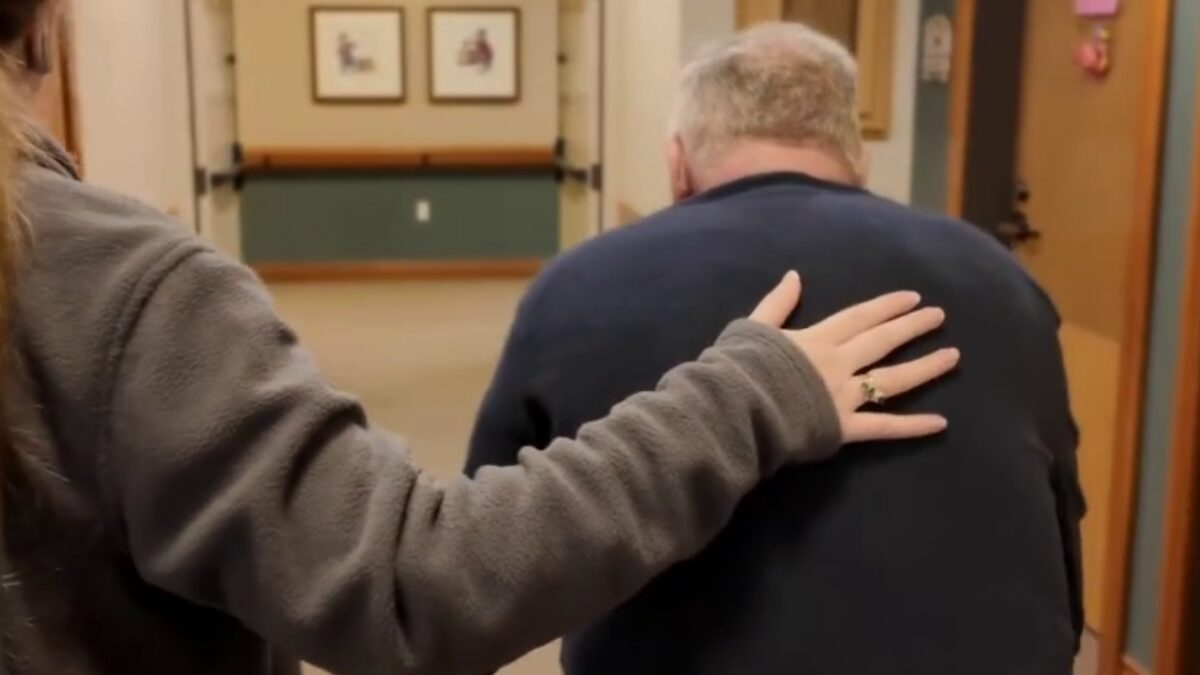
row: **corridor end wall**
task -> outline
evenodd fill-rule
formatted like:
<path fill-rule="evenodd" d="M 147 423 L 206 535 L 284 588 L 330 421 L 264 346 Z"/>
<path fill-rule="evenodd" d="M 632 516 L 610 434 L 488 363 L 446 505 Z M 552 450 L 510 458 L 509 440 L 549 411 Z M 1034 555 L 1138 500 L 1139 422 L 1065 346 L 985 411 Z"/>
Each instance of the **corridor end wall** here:
<path fill-rule="evenodd" d="M 544 258 L 558 251 L 558 189 L 553 177 L 551 151 L 558 132 L 557 3 L 544 0 L 409 0 L 375 4 L 404 7 L 406 101 L 393 105 L 335 105 L 315 103 L 311 94 L 310 7 L 363 6 L 361 0 L 234 0 L 239 140 L 248 154 L 261 162 L 248 177 L 242 199 L 244 256 L 251 263 L 300 263 L 520 259 Z M 521 10 L 521 99 L 513 105 L 433 105 L 429 100 L 426 11 L 430 6 L 517 7 Z M 463 161 L 438 168 L 405 158 L 435 156 Z M 279 171 L 279 158 L 308 158 L 302 167 Z M 418 223 L 417 210 L 420 200 L 430 204 L 430 220 Z M 507 158 L 544 156 L 538 164 Z"/>

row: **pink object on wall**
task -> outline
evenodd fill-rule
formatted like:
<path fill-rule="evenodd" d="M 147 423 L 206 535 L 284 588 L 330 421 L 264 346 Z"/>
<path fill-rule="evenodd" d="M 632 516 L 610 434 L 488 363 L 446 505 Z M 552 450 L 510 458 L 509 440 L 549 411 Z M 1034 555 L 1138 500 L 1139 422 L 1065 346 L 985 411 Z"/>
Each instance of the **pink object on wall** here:
<path fill-rule="evenodd" d="M 1111 33 L 1102 26 L 1096 26 L 1091 37 L 1080 44 L 1076 51 L 1076 62 L 1087 74 L 1097 79 L 1102 79 L 1107 76 L 1111 68 Z"/>
<path fill-rule="evenodd" d="M 1081 16 L 1092 17 L 1103 17 L 1116 15 L 1119 12 L 1120 0 L 1075 0 L 1076 13 Z"/>

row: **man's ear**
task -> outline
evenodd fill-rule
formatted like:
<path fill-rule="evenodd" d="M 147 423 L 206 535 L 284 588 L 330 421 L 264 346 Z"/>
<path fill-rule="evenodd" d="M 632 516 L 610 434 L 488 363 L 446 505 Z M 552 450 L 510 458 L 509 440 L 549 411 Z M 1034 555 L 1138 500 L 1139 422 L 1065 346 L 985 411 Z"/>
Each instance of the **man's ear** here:
<path fill-rule="evenodd" d="M 692 196 L 695 192 L 688 167 L 686 150 L 681 139 L 677 134 L 669 139 L 667 146 L 667 161 L 673 202 L 682 201 Z"/>

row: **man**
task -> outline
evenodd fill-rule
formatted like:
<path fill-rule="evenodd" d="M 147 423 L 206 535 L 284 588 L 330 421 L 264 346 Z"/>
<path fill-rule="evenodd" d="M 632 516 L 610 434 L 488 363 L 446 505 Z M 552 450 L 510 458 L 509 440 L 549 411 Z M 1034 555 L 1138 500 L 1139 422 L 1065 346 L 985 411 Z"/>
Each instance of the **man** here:
<path fill-rule="evenodd" d="M 910 210 L 861 190 L 865 162 L 857 122 L 854 61 L 843 47 L 799 24 L 775 24 L 744 31 L 689 65 L 683 73 L 668 155 L 676 206 L 590 242 L 552 264 L 525 297 L 475 432 L 468 472 L 487 464 L 511 464 L 522 445 L 542 446 L 602 414 L 628 393 L 651 386 L 661 374 L 704 346 L 728 320 L 753 305 L 755 292 L 788 268 L 805 270 L 806 298 L 792 325 L 810 325 L 837 307 L 895 287 L 912 288 L 953 317 L 946 328 L 917 349 L 957 344 L 965 356 L 959 374 L 915 395 L 891 402 L 868 380 L 863 386 L 887 411 L 935 410 L 953 421 L 944 437 L 896 444 L 883 452 L 846 452 L 830 465 L 786 470 L 746 498 L 718 540 L 695 558 L 668 571 L 611 615 L 568 639 L 562 659 L 569 675 L 784 675 L 1064 675 L 1070 672 L 1081 625 L 1078 524 L 1083 510 L 1054 308 L 1013 257 L 982 233 L 963 223 Z"/>

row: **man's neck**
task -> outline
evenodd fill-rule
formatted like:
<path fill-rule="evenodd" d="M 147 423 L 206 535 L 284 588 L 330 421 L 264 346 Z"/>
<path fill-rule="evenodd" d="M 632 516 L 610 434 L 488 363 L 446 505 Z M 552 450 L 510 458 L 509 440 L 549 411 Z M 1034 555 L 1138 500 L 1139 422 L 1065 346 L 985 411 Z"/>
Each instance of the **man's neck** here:
<path fill-rule="evenodd" d="M 819 148 L 805 147 L 796 147 L 761 141 L 745 141 L 726 152 L 710 166 L 695 176 L 700 191 L 704 192 L 738 180 L 757 175 L 780 172 L 800 173 L 825 181 L 858 186 L 862 182 L 847 160 L 834 153 Z"/>

